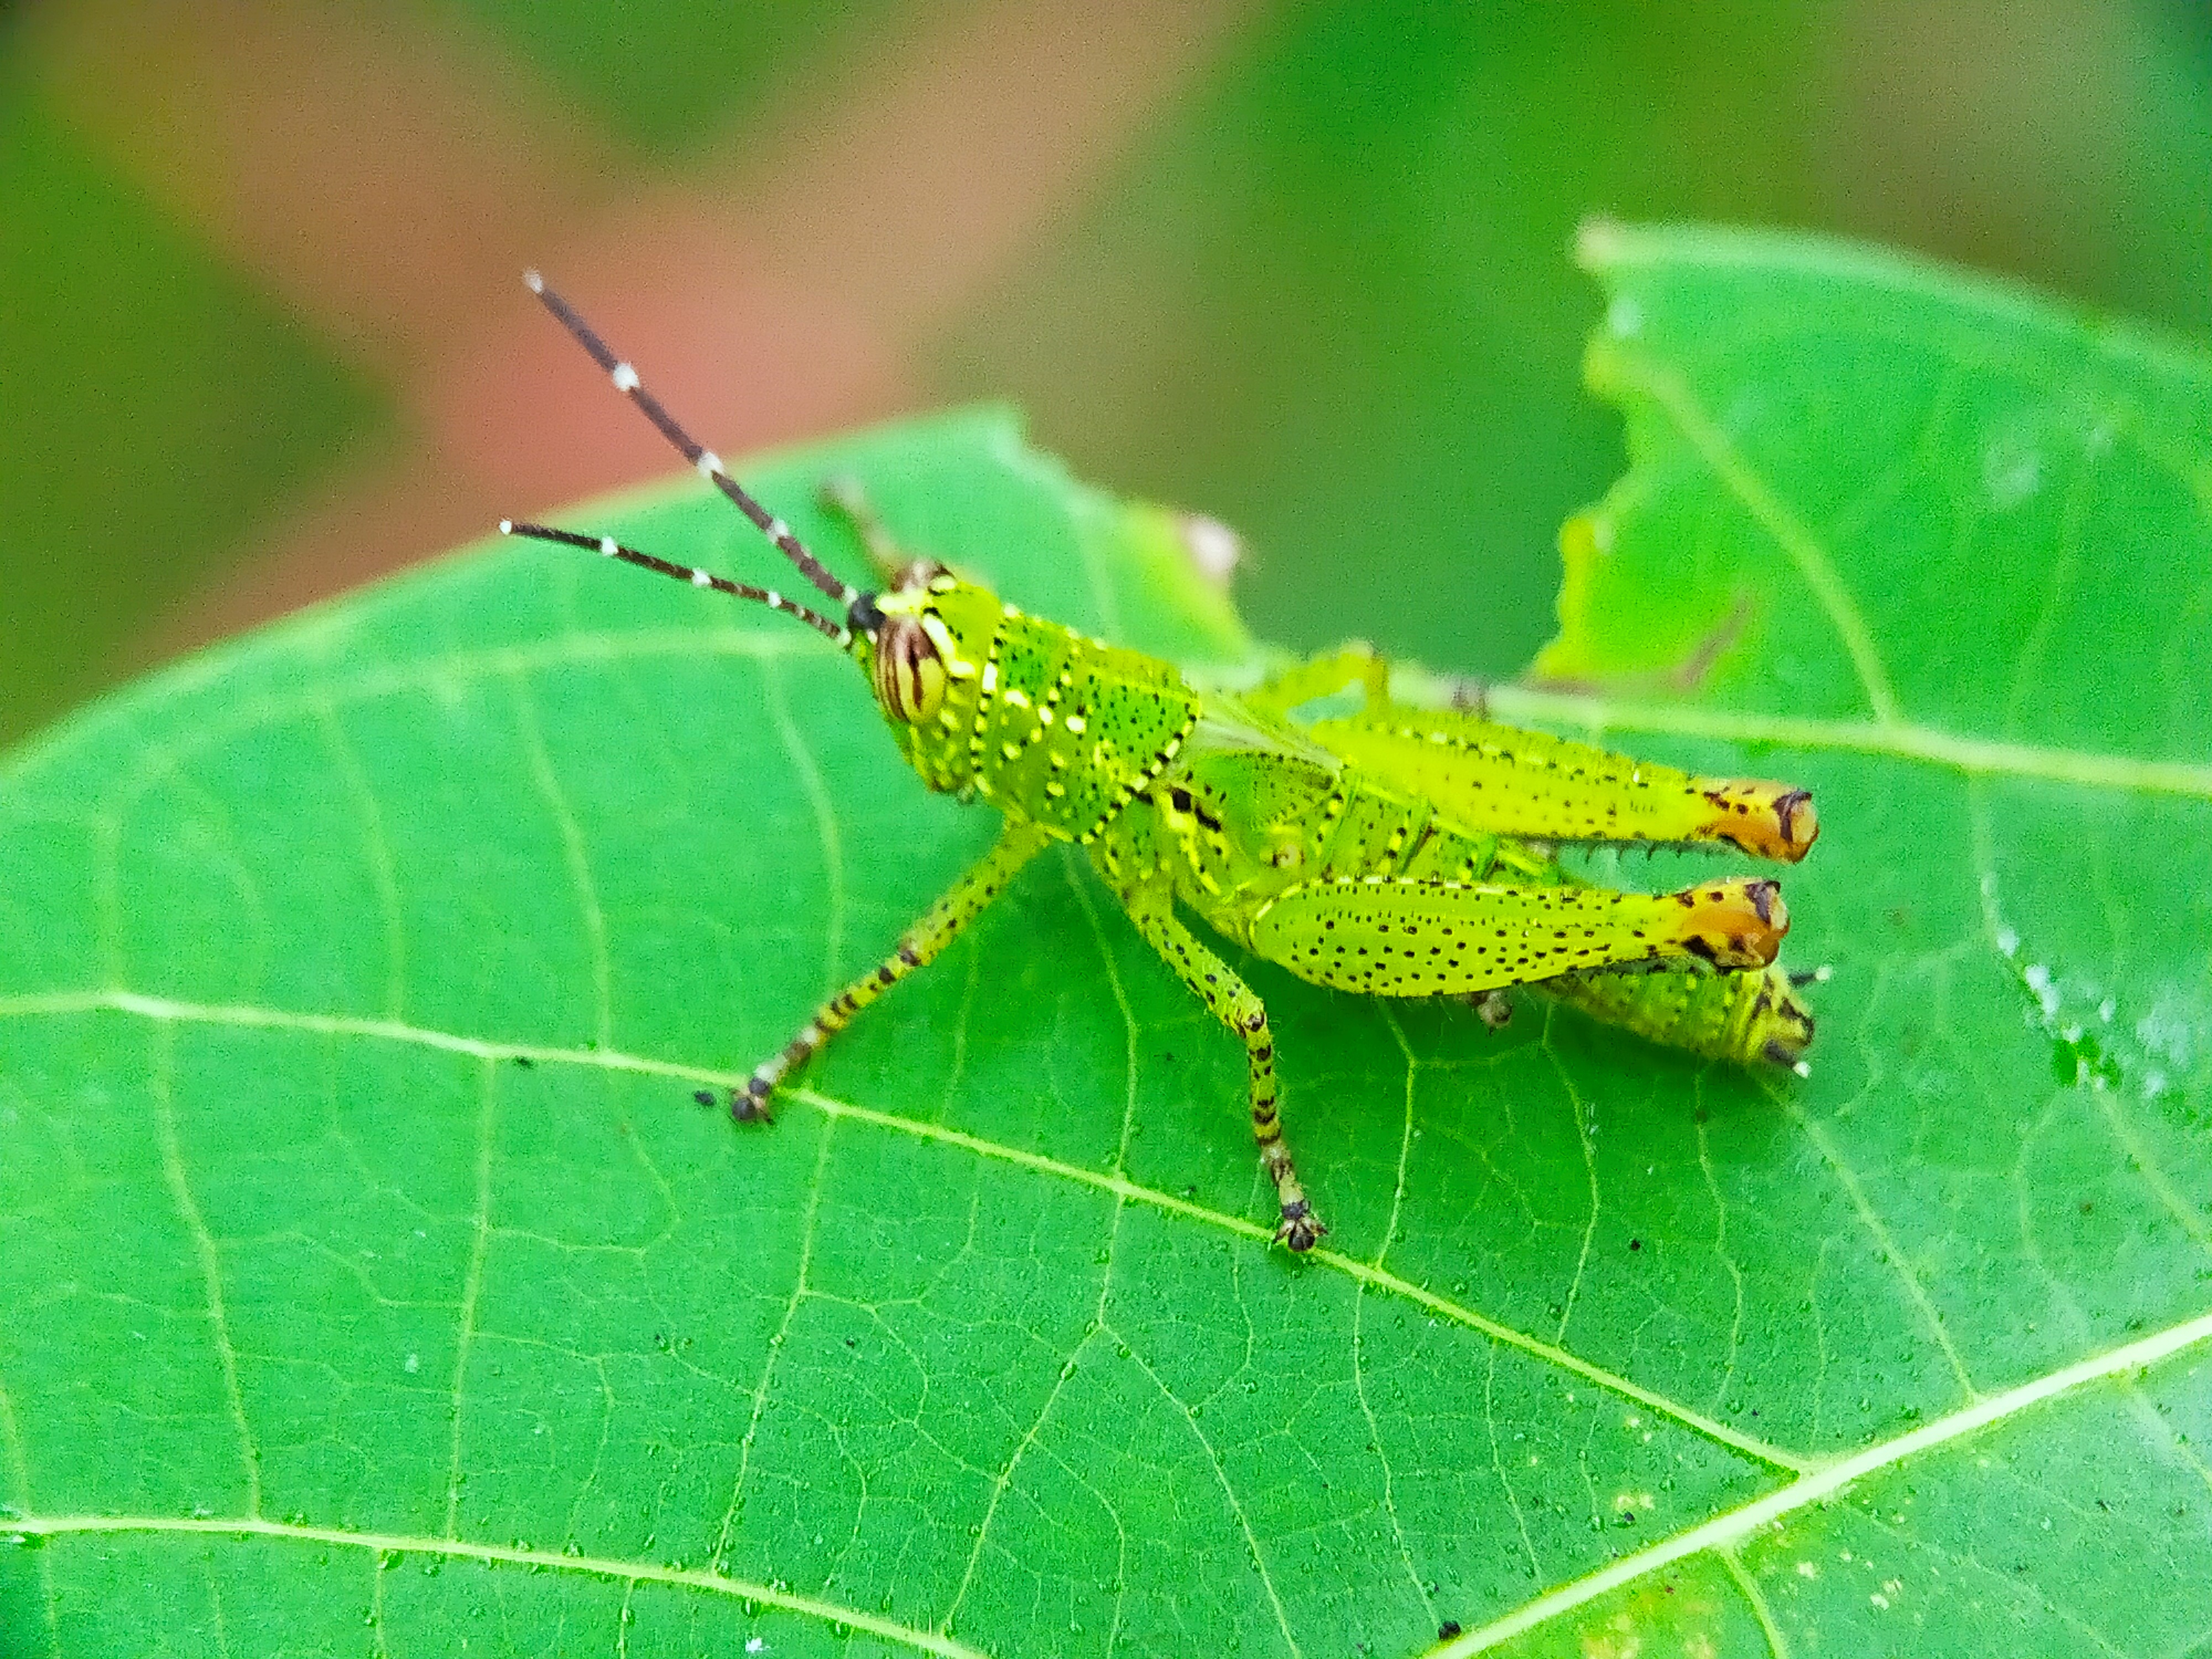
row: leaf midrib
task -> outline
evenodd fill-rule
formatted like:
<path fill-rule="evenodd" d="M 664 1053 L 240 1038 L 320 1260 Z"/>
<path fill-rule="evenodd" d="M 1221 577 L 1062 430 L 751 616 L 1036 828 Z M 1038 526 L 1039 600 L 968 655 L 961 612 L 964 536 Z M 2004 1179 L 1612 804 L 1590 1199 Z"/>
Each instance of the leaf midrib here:
<path fill-rule="evenodd" d="M 1835 1496 L 1852 1483 L 2088 1384 L 2120 1373 L 2137 1371 L 2195 1344 L 2212 1339 L 2212 1310 L 1980 1400 L 1902 1436 L 1862 1449 L 1760 1498 L 1722 1513 L 1524 1605 L 1509 1615 L 1436 1650 L 1430 1659 L 1467 1659 L 1609 1591 L 1705 1549 L 1723 1550 L 1780 1518 Z"/>
<path fill-rule="evenodd" d="M 674 1588 L 700 1589 L 844 1625 L 947 1659 L 988 1659 L 986 1654 L 941 1633 L 919 1630 L 860 1609 L 713 1571 L 444 1537 L 367 1532 L 258 1518 L 179 1517 L 122 1516 L 25 1516 L 0 1520 L 6 1534 L 46 1539 L 75 1534 L 158 1534 L 226 1537 L 253 1537 L 372 1550 L 385 1557 L 422 1556 L 514 1565 Z"/>

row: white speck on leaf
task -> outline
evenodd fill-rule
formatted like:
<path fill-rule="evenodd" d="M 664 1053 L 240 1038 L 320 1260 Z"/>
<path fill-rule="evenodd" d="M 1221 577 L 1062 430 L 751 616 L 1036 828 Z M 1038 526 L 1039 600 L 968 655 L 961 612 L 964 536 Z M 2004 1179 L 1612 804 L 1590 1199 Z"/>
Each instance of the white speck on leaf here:
<path fill-rule="evenodd" d="M 2135 1036 L 2150 1054 L 2176 1070 L 2188 1068 L 2193 1056 L 2191 1038 L 2195 1014 L 2179 992 L 2169 988 L 2152 1011 L 2136 1024 Z"/>
<path fill-rule="evenodd" d="M 2060 999 L 2049 967 L 2040 963 L 2030 963 L 2023 970 L 2023 978 L 2031 991 L 2034 994 L 2045 1018 L 2049 1019 L 2056 1014 Z"/>

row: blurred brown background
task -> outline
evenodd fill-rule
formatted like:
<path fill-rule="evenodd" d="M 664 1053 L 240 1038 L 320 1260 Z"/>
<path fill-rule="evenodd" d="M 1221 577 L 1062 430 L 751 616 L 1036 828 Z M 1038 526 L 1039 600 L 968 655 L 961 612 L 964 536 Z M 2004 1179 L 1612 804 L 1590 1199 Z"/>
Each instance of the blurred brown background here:
<path fill-rule="evenodd" d="M 481 535 L 494 520 L 671 470 L 672 459 L 526 298 L 517 274 L 541 264 L 715 447 L 729 455 L 910 409 L 987 396 L 1025 404 L 1037 440 L 1098 483 L 1208 511 L 1241 527 L 1252 546 L 1240 592 L 1257 628 L 1297 646 L 1362 633 L 1454 669 L 1510 673 L 1548 632 L 1555 525 L 1620 469 L 1617 422 L 1577 391 L 1577 356 L 1597 303 L 1565 250 L 1588 213 L 1805 225 L 1871 236 L 2033 279 L 2078 300 L 2212 333 L 2212 7 L 2174 0 L 1743 0 L 1433 4 L 1394 0 L 871 0 L 731 8 L 587 0 L 204 4 L 51 0 L 0 9 L 0 737 L 18 738 L 124 673 Z"/>

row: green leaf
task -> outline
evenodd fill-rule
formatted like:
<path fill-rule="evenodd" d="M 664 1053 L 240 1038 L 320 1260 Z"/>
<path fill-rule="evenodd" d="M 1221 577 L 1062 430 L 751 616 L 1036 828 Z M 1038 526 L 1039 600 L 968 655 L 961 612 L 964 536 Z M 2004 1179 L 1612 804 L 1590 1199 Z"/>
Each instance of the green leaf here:
<path fill-rule="evenodd" d="M 901 771 L 852 669 L 784 619 L 539 547 L 484 551 L 272 629 L 88 711 L 0 771 L 0 1651 L 477 1651 L 1172 1653 L 1411 1654 L 1455 1622 L 1463 1653 L 2184 1652 L 2206 1634 L 2212 1340 L 2212 914 L 2197 869 L 2212 817 L 2202 662 L 2212 654 L 2212 367 L 2179 349 L 1946 275 L 1831 247 L 1698 233 L 1606 232 L 1588 246 L 1612 300 L 1591 371 L 1628 414 L 1632 471 L 1571 533 L 1563 635 L 1500 713 L 1591 728 L 1660 757 L 1814 787 L 1826 832 L 1788 882 L 1797 963 L 1832 963 L 1811 1079 L 1753 1078 L 1656 1050 L 1531 1000 L 1498 1036 L 1461 1010 L 1359 1002 L 1252 968 L 1278 1021 L 1289 1131 L 1332 1237 L 1306 1261 L 1271 1250 L 1235 1045 L 1178 989 L 1073 854 L 1045 858 L 942 959 L 859 1021 L 759 1128 L 691 1104 L 779 1045 L 825 991 L 869 966 L 992 833 Z M 1174 519 L 1079 488 L 985 414 L 875 433 L 755 470 L 769 501 L 846 569 L 858 551 L 810 507 L 823 473 L 858 472 L 905 542 L 988 573 L 1024 608 L 1188 661 L 1248 657 L 1237 620 L 1182 560 Z M 728 508 L 691 488 L 562 515 L 677 557 L 760 575 L 773 562 Z"/>

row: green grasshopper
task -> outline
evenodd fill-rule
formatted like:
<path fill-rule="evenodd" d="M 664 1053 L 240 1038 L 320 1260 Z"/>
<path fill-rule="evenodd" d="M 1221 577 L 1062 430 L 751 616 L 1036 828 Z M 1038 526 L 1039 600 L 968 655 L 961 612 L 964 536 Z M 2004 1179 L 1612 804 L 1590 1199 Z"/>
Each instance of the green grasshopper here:
<path fill-rule="evenodd" d="M 1774 881 L 1722 878 L 1657 895 L 1614 890 L 1578 879 L 1557 860 L 1559 845 L 1723 845 L 1794 863 L 1818 834 L 1808 792 L 1761 781 L 1704 779 L 1458 711 L 1413 708 L 1391 700 L 1387 665 L 1359 646 L 1297 665 L 1241 694 L 1196 688 L 1170 665 L 1026 615 L 933 559 L 904 557 L 851 493 L 830 493 L 855 522 L 884 586 L 863 592 L 834 575 L 673 418 L 579 315 L 533 272 L 527 283 L 617 387 L 838 608 L 842 621 L 786 597 L 575 532 L 503 520 L 501 532 L 575 546 L 790 615 L 823 635 L 866 673 L 898 750 L 931 789 L 996 808 L 1004 822 L 994 846 L 914 924 L 879 967 L 836 994 L 729 1098 L 736 1119 L 764 1120 L 774 1090 L 886 990 L 937 957 L 1043 848 L 1079 844 L 1146 941 L 1247 1050 L 1250 1121 L 1280 1209 L 1277 1241 L 1304 1252 L 1326 1231 L 1301 1186 L 1281 1128 L 1273 1034 L 1261 998 L 1180 916 L 1191 912 L 1222 939 L 1309 981 L 1370 995 L 1463 998 L 1499 1024 L 1506 988 L 1527 984 L 1653 1039 L 1725 1060 L 1800 1066 L 1814 1021 L 1773 962 L 1789 918 Z M 1358 691 L 1358 712 L 1302 721 L 1308 706 L 1344 701 Z"/>

